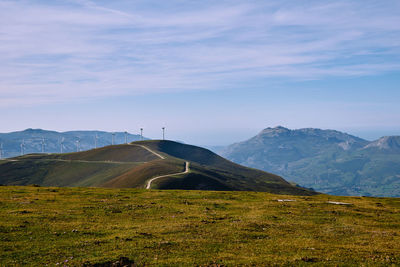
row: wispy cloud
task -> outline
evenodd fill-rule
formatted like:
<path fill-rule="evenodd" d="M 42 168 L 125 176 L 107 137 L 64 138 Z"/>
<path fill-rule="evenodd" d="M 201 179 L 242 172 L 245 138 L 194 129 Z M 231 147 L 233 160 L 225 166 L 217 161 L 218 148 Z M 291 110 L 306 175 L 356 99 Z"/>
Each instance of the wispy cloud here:
<path fill-rule="evenodd" d="M 318 79 L 328 76 L 370 75 L 400 70 L 400 5 L 398 1 L 288 1 L 282 0 L 267 4 L 261 1 L 134 1 L 1 1 L 0 6 L 0 106 L 63 101 L 96 96 L 123 95 L 192 90 L 208 90 L 228 88 L 247 81 L 277 77 L 285 77 L 289 79 Z"/>

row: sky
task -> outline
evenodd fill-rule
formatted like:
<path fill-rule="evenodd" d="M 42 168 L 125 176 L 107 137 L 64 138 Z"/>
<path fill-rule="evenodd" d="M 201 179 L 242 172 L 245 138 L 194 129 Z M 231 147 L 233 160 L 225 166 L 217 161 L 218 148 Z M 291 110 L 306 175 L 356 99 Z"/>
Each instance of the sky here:
<path fill-rule="evenodd" d="M 161 127 L 166 126 L 166 138 L 193 144 L 210 146 L 225 145 L 250 138 L 266 127 L 281 125 L 292 129 L 309 127 L 340 130 L 371 140 L 384 135 L 400 135 L 400 1 L 396 0 L 345 0 L 279 0 L 271 1 L 245 0 L 241 1 L 153 0 L 136 1 L 132 0 L 95 1 L 85 0 L 0 0 L 0 133 L 33 128 L 63 131 L 72 130 L 96 130 L 138 132 L 142 126 L 146 137 L 161 138 Z"/>

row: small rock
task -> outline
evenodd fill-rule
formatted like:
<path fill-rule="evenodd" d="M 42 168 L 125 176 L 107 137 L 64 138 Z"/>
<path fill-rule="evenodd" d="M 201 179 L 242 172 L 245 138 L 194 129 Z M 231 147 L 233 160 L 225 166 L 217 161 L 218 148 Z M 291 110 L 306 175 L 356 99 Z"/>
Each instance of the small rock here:
<path fill-rule="evenodd" d="M 340 205 L 352 205 L 352 203 L 339 202 L 333 201 L 328 201 L 327 203 L 331 204 Z"/>

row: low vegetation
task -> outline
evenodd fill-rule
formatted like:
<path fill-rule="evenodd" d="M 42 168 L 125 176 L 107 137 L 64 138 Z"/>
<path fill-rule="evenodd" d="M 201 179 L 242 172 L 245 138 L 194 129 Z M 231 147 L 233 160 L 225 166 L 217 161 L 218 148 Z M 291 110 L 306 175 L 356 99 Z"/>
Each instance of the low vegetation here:
<path fill-rule="evenodd" d="M 86 188 L 64 188 L 25 186 L 1 186 L 0 191 L 0 266 L 52 266 L 59 265 L 74 266 L 112 263 L 118 261 L 128 263 L 134 262 L 139 265 L 182 265 L 186 266 L 251 265 L 301 265 L 314 264 L 318 266 L 352 265 L 379 266 L 400 266 L 400 199 L 390 198 L 340 197 L 324 195 L 304 196 L 288 196 L 257 192 L 193 191 Z"/>
<path fill-rule="evenodd" d="M 166 189 L 215 190 L 260 191 L 274 193 L 300 195 L 312 195 L 317 193 L 310 190 L 294 186 L 286 181 L 282 177 L 262 171 L 245 167 L 229 161 L 204 148 L 179 143 L 171 141 L 152 140 L 135 142 L 129 144 L 109 146 L 82 152 L 59 154 L 30 154 L 10 159 L 0 160 L 0 184 L 9 185 L 22 185 L 37 184 L 43 186 L 128 188 L 146 188 L 148 180 L 161 176 L 166 176 L 151 183 L 151 188 Z M 190 163 L 190 170 L 186 173 L 182 173 L 185 169 L 186 162 Z"/>

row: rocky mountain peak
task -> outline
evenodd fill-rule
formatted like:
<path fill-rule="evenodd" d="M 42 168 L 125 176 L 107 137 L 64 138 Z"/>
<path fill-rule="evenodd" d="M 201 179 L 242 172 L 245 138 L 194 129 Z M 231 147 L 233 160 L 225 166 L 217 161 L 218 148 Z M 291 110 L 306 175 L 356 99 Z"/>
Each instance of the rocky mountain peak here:
<path fill-rule="evenodd" d="M 273 137 L 281 135 L 281 134 L 290 132 L 291 130 L 286 128 L 282 126 L 278 126 L 273 128 L 269 127 L 263 130 L 259 133 L 259 136 L 264 136 Z"/>
<path fill-rule="evenodd" d="M 364 147 L 367 148 L 377 148 L 381 150 L 400 150 L 400 136 L 384 136 L 377 140 L 372 142 L 366 146 Z"/>

